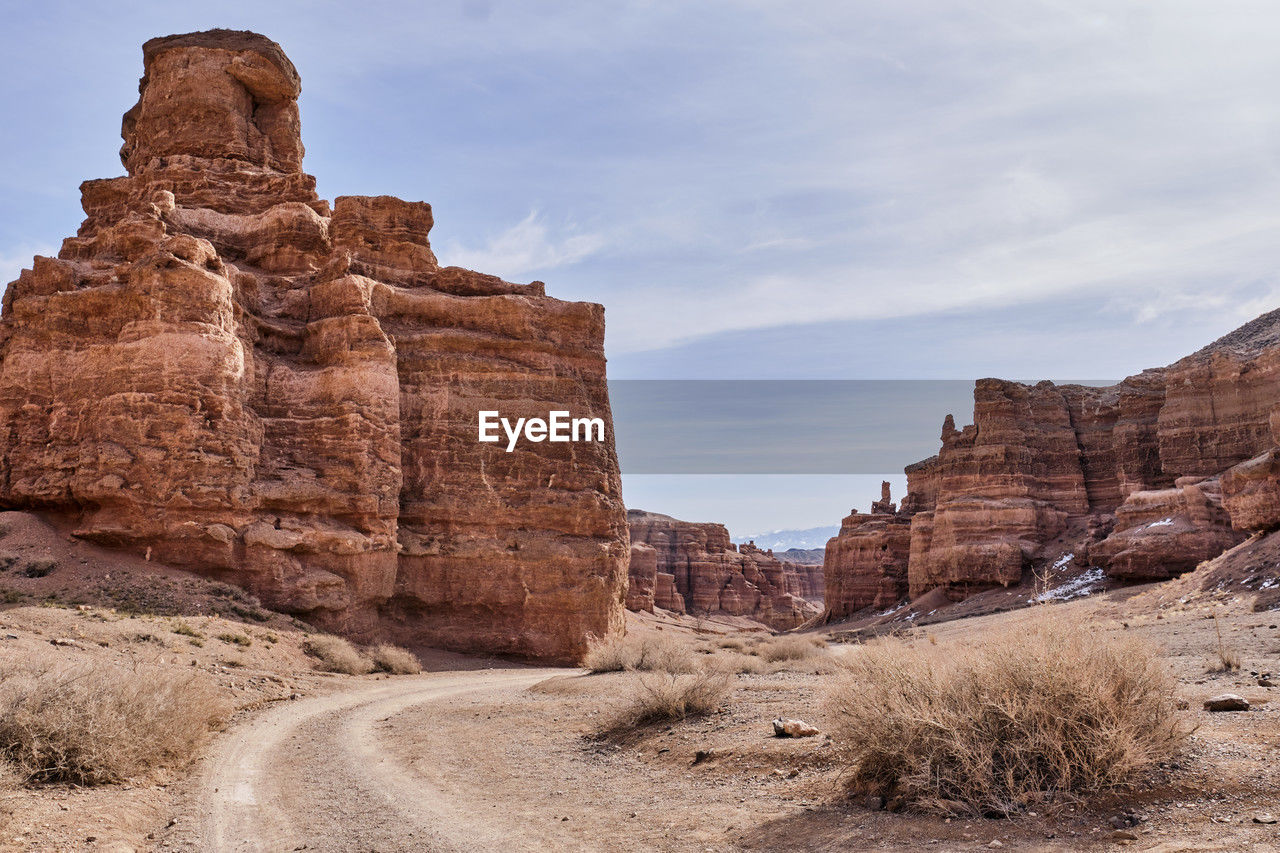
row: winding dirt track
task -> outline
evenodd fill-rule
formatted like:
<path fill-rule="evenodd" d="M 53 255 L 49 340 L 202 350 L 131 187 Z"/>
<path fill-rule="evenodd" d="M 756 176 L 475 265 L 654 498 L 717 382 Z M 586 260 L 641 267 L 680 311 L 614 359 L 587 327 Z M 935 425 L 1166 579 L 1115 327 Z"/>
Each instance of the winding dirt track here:
<path fill-rule="evenodd" d="M 433 778 L 400 763 L 380 742 L 375 725 L 411 709 L 429 722 L 430 706 L 468 693 L 519 690 L 567 670 L 515 669 L 441 673 L 371 682 L 331 695 L 282 704 L 248 721 L 218 740 L 203 763 L 187 802 L 190 823 L 176 827 L 169 849 L 200 851 L 458 851 L 534 849 L 520 838 L 518 827 L 501 827 L 492 820 L 478 821 L 476 813 Z"/>

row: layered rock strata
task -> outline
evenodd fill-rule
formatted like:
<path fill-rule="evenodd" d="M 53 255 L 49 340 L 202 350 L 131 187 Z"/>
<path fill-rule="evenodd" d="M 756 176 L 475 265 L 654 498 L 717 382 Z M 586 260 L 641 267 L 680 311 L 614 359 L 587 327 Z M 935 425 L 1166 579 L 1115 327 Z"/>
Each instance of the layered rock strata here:
<path fill-rule="evenodd" d="M 656 553 L 656 577 L 655 604 L 659 607 L 701 615 L 724 614 L 751 618 L 777 629 L 792 628 L 818 614 L 821 610 L 796 592 L 813 586 L 808 573 L 748 543 L 738 546 L 731 542 L 727 529 L 721 524 L 685 522 L 668 516 L 629 509 L 628 518 L 632 542 L 650 546 Z M 667 607 L 663 602 L 663 575 L 671 576 L 674 595 L 680 600 L 677 607 Z"/>
<path fill-rule="evenodd" d="M 874 502 L 870 513 L 861 513 L 854 509 L 843 521 L 840 532 L 828 542 L 824 565 L 826 595 L 824 601 L 828 618 L 842 619 L 866 607 L 888 608 L 907 594 L 907 579 L 911 540 L 911 515 L 900 511 L 890 500 L 889 482 L 882 485 L 882 499 Z"/>
<path fill-rule="evenodd" d="M 1111 387 L 1018 383 L 986 378 L 976 383 L 973 424 L 958 430 L 950 414 L 944 421 L 938 455 L 907 467 L 908 493 L 894 516 L 891 536 L 886 513 L 852 514 L 826 551 L 827 604 L 834 614 L 885 600 L 901 583 L 901 561 L 888 559 L 879 567 L 866 553 L 868 546 L 887 545 L 886 553 L 899 553 L 902 524 L 909 525 L 906 594 L 914 598 L 940 586 L 953 598 L 1020 581 L 1025 569 L 1046 556 L 1043 549 L 1051 540 L 1123 579 L 1156 579 L 1180 573 L 1234 545 L 1247 532 L 1280 526 L 1280 407 L 1280 313 L 1265 315 L 1169 367 L 1145 371 Z"/>
<path fill-rule="evenodd" d="M 500 409 L 504 416 L 544 416 L 552 408 L 609 421 L 601 306 L 549 299 L 538 282 L 526 286 L 438 263 L 429 243 L 431 206 L 387 197 L 338 197 L 331 208 L 302 169 L 297 73 L 278 45 L 257 34 L 219 30 L 147 41 L 138 103 L 124 116 L 121 155 L 128 176 L 83 183 L 85 222 L 54 259 L 40 257 L 5 291 L 0 332 L 0 505 L 74 518 L 82 537 L 143 553 L 249 588 L 270 605 L 347 634 L 573 661 L 588 637 L 621 631 L 628 542 L 611 426 L 602 443 L 522 443 L 513 451 L 476 441 L 478 409 Z"/>

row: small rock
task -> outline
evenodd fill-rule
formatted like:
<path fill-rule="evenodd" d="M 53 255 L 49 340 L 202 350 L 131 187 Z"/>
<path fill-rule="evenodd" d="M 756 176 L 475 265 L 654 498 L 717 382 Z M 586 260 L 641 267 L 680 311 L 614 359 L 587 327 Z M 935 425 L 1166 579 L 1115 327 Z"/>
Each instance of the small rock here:
<path fill-rule="evenodd" d="M 56 646 L 77 647 L 80 645 L 76 640 L 67 638 L 54 638 L 50 640 L 51 644 Z"/>
<path fill-rule="evenodd" d="M 1236 694 L 1226 693 L 1214 697 L 1204 702 L 1204 710 L 1212 712 L 1222 712 L 1249 711 L 1250 703 L 1243 697 Z"/>
<path fill-rule="evenodd" d="M 1271 678 L 1264 676 L 1258 678 L 1257 682 L 1258 686 L 1263 687 L 1275 687 L 1275 682 Z"/>
<path fill-rule="evenodd" d="M 1001 848 L 1004 846 L 1002 842 L 997 839 L 993 839 L 986 847 L 994 849 L 997 848 Z"/>
<path fill-rule="evenodd" d="M 1125 829 L 1117 829 L 1112 832 L 1110 836 L 1112 840 L 1119 841 L 1135 841 L 1139 839 L 1139 836 L 1133 831 Z"/>
<path fill-rule="evenodd" d="M 816 735 L 820 733 L 818 729 L 798 719 L 778 718 L 772 721 L 775 737 L 806 737 Z"/>
<path fill-rule="evenodd" d="M 695 766 L 711 758 L 714 754 L 714 750 L 696 750 L 692 766 Z"/>
<path fill-rule="evenodd" d="M 1254 816 L 1253 822 L 1259 824 L 1276 824 L 1278 820 L 1276 817 L 1269 813 L 1262 813 Z"/>
<path fill-rule="evenodd" d="M 885 806 L 885 802 L 884 798 L 876 796 L 868 796 L 865 801 L 865 805 L 867 809 L 875 811 L 882 810 Z"/>

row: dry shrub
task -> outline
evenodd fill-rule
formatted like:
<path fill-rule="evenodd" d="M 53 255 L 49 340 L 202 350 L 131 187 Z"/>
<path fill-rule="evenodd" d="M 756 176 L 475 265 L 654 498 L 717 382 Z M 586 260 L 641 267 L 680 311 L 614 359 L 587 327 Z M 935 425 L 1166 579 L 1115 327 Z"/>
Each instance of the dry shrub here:
<path fill-rule="evenodd" d="M 874 640 L 848 657 L 848 675 L 834 689 L 829 703 L 836 731 L 848 747 L 850 759 L 849 788 L 855 792 L 902 799 L 919 807 L 957 813 L 1007 815 L 1037 800 L 1116 787 L 1175 752 L 1188 733 L 1178 723 L 1173 681 L 1153 653 L 1134 639 L 1099 634 L 1080 624 L 1054 620 L 1031 629 L 1003 631 L 969 646 L 910 644 L 894 639 Z"/>
<path fill-rule="evenodd" d="M 1231 672 L 1240 670 L 1243 665 L 1243 658 L 1237 649 L 1226 642 L 1223 636 L 1219 616 L 1215 612 L 1214 619 L 1216 638 L 1216 646 L 1214 650 L 1214 657 L 1208 668 L 1208 672 L 1213 673 Z"/>
<path fill-rule="evenodd" d="M 224 723 L 229 707 L 214 685 L 202 675 L 172 672 L 159 667 L 127 667 L 104 663 L 94 665 L 6 671 L 0 685 L 0 751 L 27 780 L 93 785 L 120 782 L 159 768 L 178 767 L 190 762 L 214 729 Z"/>
<path fill-rule="evenodd" d="M 673 637 L 661 636 L 636 637 L 632 636 L 591 642 L 582 664 L 593 673 L 635 670 L 674 673 L 689 673 L 698 669 L 694 654 L 688 645 Z"/>
<path fill-rule="evenodd" d="M 768 670 L 768 665 L 758 657 L 737 652 L 730 652 L 717 655 L 712 661 L 713 668 L 722 672 L 734 674 L 762 674 Z"/>
<path fill-rule="evenodd" d="M 769 662 L 792 661 L 804 660 L 820 652 L 820 647 L 816 645 L 808 638 L 798 635 L 782 635 L 764 643 L 759 648 L 758 653 L 760 657 Z"/>
<path fill-rule="evenodd" d="M 332 635 L 319 634 L 307 637 L 304 641 L 303 648 L 306 653 L 318 659 L 322 669 L 326 671 L 351 675 L 366 674 L 373 671 L 374 664 L 346 640 Z"/>
<path fill-rule="evenodd" d="M 742 652 L 746 650 L 746 644 L 741 638 L 733 637 L 729 637 L 719 641 L 718 646 L 721 649 Z"/>
<path fill-rule="evenodd" d="M 648 673 L 636 676 L 635 688 L 630 700 L 608 723 L 601 733 L 604 737 L 616 737 L 628 734 L 646 726 L 683 720 L 689 717 L 706 715 L 720 710 L 731 686 L 730 675 L 721 672 L 702 671 L 690 674 L 678 675 L 665 672 Z"/>
<path fill-rule="evenodd" d="M 422 664 L 415 655 L 407 650 L 397 646 L 386 644 L 381 644 L 369 650 L 369 656 L 376 670 L 392 674 L 417 674 L 422 672 Z"/>

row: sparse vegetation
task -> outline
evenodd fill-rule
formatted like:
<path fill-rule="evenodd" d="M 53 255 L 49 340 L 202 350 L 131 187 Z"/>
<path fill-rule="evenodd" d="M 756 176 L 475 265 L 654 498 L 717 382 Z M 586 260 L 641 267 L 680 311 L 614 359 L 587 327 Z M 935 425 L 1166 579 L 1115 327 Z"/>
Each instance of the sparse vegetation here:
<path fill-rule="evenodd" d="M 761 644 L 757 652 L 762 659 L 768 662 L 794 661 L 807 659 L 819 653 L 821 647 L 815 644 L 808 638 L 798 635 L 781 635 Z"/>
<path fill-rule="evenodd" d="M 593 642 L 583 660 L 583 666 L 595 673 L 634 670 L 675 673 L 690 673 L 698 669 L 694 654 L 690 647 L 676 638 L 664 636 L 649 636 L 644 638 L 634 637 L 615 638 Z"/>
<path fill-rule="evenodd" d="M 1006 815 L 1040 799 L 1117 787 L 1176 751 L 1186 735 L 1177 718 L 1173 681 L 1150 650 L 1131 639 L 1101 634 L 1074 623 L 1051 621 L 1030 629 L 1000 632 L 970 646 L 910 644 L 894 639 L 873 640 L 849 658 L 847 676 L 833 691 L 829 709 L 850 757 L 849 787 L 854 792 L 901 799 L 903 803 L 947 812 Z"/>
<path fill-rule="evenodd" d="M 302 646 L 306 653 L 318 659 L 323 670 L 343 674 L 366 674 L 373 671 L 374 665 L 349 642 L 333 635 L 318 634 L 307 637 Z"/>
<path fill-rule="evenodd" d="M 680 721 L 692 716 L 702 716 L 720 710 L 731 688 L 731 678 L 727 673 L 703 670 L 697 673 L 678 675 L 662 671 L 635 675 L 635 687 L 629 702 L 602 728 L 601 735 L 607 737 L 619 737 L 650 725 Z"/>
<path fill-rule="evenodd" d="M 369 650 L 369 656 L 376 670 L 392 674 L 416 674 L 422 672 L 422 664 L 415 655 L 407 650 L 397 646 L 386 644 L 381 644 Z"/>
<path fill-rule="evenodd" d="M 761 674 L 766 672 L 769 668 L 763 660 L 756 656 L 731 651 L 717 655 L 712 661 L 712 666 L 719 671 L 734 674 Z"/>
<path fill-rule="evenodd" d="M 12 669 L 0 673 L 0 753 L 29 781 L 59 781 L 90 785 L 118 782 L 144 775 L 155 768 L 181 766 L 191 760 L 214 728 L 225 719 L 226 707 L 214 686 L 197 674 L 174 675 L 162 669 L 132 668 L 103 663 L 78 668 Z"/>
<path fill-rule="evenodd" d="M 23 568 L 23 574 L 29 578 L 42 578 L 47 576 L 53 572 L 57 567 L 57 561 L 50 559 L 37 559 L 26 562 Z"/>
<path fill-rule="evenodd" d="M 171 629 L 174 634 L 188 637 L 194 639 L 203 639 L 203 634 L 184 622 L 179 622 Z"/>
<path fill-rule="evenodd" d="M 261 622 L 269 621 L 270 614 L 255 607 L 244 607 L 237 605 L 232 605 L 230 608 L 231 612 L 243 619 Z"/>
<path fill-rule="evenodd" d="M 222 633 L 216 637 L 223 642 L 236 645 L 247 648 L 252 645 L 252 639 L 246 635 L 231 633 Z"/>
<path fill-rule="evenodd" d="M 1208 668 L 1208 672 L 1213 673 L 1231 672 L 1240 670 L 1243 665 L 1243 659 L 1239 652 L 1232 646 L 1228 645 L 1223 636 L 1220 618 L 1216 612 L 1213 617 L 1216 637 L 1216 645 L 1214 651 L 1214 657 Z"/>

